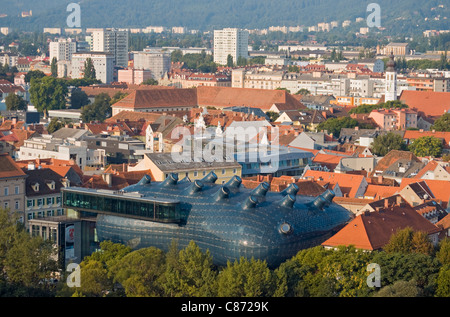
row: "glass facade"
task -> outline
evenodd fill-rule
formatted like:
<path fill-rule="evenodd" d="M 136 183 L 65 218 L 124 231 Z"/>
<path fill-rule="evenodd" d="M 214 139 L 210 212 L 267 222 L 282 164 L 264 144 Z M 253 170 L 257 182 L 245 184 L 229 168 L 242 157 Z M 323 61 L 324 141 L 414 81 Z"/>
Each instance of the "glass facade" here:
<path fill-rule="evenodd" d="M 126 195 L 108 195 L 96 190 L 68 188 L 64 190 L 63 203 L 65 207 L 78 210 L 97 213 L 96 227 L 99 240 L 109 240 L 126 244 L 136 248 L 153 246 L 167 251 L 172 241 L 176 240 L 180 248 L 185 247 L 193 240 L 202 250 L 209 250 L 216 265 L 223 265 L 241 257 L 265 260 L 269 266 L 276 266 L 296 254 L 299 250 L 320 244 L 351 219 L 352 215 L 349 211 L 332 202 L 333 194 L 316 198 L 296 195 L 298 187 L 289 192 L 254 191 L 240 186 L 241 180 L 237 177 L 222 185 L 200 181 L 193 182 L 180 181 L 175 176 L 171 182 L 148 183 L 144 182 L 124 188 L 124 192 L 141 194 L 141 198 L 131 198 Z"/>
<path fill-rule="evenodd" d="M 175 202 L 154 201 L 134 199 L 121 196 L 102 195 L 97 193 L 81 192 L 66 190 L 63 193 L 63 207 L 83 211 L 104 213 L 115 214 L 160 222 L 174 222 L 176 223 L 181 221 L 179 203 Z"/>

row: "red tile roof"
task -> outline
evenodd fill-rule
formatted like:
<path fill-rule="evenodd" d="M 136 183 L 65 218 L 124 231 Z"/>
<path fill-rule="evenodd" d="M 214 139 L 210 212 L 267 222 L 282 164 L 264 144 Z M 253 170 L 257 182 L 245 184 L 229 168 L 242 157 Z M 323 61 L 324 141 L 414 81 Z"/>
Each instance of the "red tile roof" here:
<path fill-rule="evenodd" d="M 287 109 L 296 110 L 305 108 L 305 106 L 285 90 L 274 90 L 222 87 L 213 87 L 202 86 L 195 88 L 136 90 L 132 92 L 126 97 L 113 105 L 113 107 L 123 107 L 132 109 L 166 107 L 194 106 L 204 107 L 211 106 L 219 108 L 237 106 L 242 107 L 259 108 L 267 112 L 275 103 L 280 108 L 285 110 Z"/>
<path fill-rule="evenodd" d="M 422 216 L 406 203 L 400 206 L 396 206 L 384 209 L 380 211 L 366 212 L 356 217 L 348 224 L 328 240 L 322 243 L 323 246 L 327 246 L 336 247 L 342 245 L 348 246 L 352 245 L 359 249 L 372 250 L 378 250 L 383 248 L 389 241 L 392 235 L 399 230 L 409 227 L 416 231 L 422 231 L 431 234 L 440 232 L 440 228 L 434 225 Z"/>
<path fill-rule="evenodd" d="M 445 208 L 447 208 L 450 198 L 449 181 L 441 180 L 434 180 L 428 179 L 424 180 L 420 180 L 412 178 L 403 178 L 400 186 L 400 190 L 408 185 L 416 183 L 424 183 L 431 191 L 435 199 L 442 201 L 441 205 Z"/>
<path fill-rule="evenodd" d="M 409 106 L 410 109 L 414 109 L 422 112 L 429 116 L 435 117 L 440 116 L 446 112 L 450 112 L 450 92 L 419 91 L 414 91 L 404 90 L 401 94 L 399 98 L 400 101 Z"/>
<path fill-rule="evenodd" d="M 349 197 L 356 198 L 357 192 L 362 183 L 365 182 L 365 177 L 361 175 L 347 174 L 328 172 L 309 170 L 305 172 L 304 177 L 306 179 L 311 179 L 317 181 L 317 180 L 329 182 L 329 183 L 334 185 L 338 184 L 343 194 Z"/>
<path fill-rule="evenodd" d="M 450 132 L 429 131 L 425 131 L 419 130 L 420 131 L 414 130 L 406 130 L 404 134 L 403 139 L 412 140 L 418 139 L 418 138 L 427 136 L 430 137 L 435 137 L 443 140 L 445 148 L 446 147 L 450 147 Z"/>
<path fill-rule="evenodd" d="M 0 155 L 0 178 L 19 177 L 27 176 L 26 175 L 23 171 L 9 155 L 5 153 L 1 154 Z"/>
<path fill-rule="evenodd" d="M 377 185 L 369 184 L 364 195 L 366 197 L 370 197 L 374 199 L 381 199 L 392 196 L 393 195 L 399 191 L 399 187 L 387 186 L 381 185 Z"/>

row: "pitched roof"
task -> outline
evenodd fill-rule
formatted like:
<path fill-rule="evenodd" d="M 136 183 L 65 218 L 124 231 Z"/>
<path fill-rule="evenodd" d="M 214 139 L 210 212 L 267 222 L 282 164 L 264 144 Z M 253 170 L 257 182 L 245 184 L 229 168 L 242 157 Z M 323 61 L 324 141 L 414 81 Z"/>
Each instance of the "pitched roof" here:
<path fill-rule="evenodd" d="M 7 153 L 3 153 L 1 154 L 0 155 L 0 178 L 17 177 L 22 177 L 27 175 L 22 171 L 22 170 Z"/>
<path fill-rule="evenodd" d="M 133 109 L 148 108 L 155 108 L 168 107 L 166 108 L 185 106 L 191 106 L 193 107 L 197 105 L 197 90 L 190 88 L 185 89 L 161 89 L 139 90 L 134 91 L 113 105 L 113 107 L 121 107 Z"/>
<path fill-rule="evenodd" d="M 328 172 L 309 170 L 304 173 L 304 179 L 311 179 L 317 181 L 317 180 L 324 181 L 328 182 L 334 185 L 339 183 L 339 187 L 344 195 L 347 193 L 348 197 L 356 198 L 357 192 L 360 186 L 365 180 L 364 176 L 361 175 L 347 174 Z"/>
<path fill-rule="evenodd" d="M 259 89 L 243 88 L 221 87 L 213 87 L 201 86 L 197 88 L 198 106 L 212 106 L 221 107 L 240 106 L 260 108 L 264 110 L 268 110 L 275 104 L 284 109 L 284 110 L 289 109 L 298 110 L 306 107 L 285 90 L 275 90 Z"/>
<path fill-rule="evenodd" d="M 55 194 L 59 193 L 63 185 L 61 181 L 63 177 L 59 174 L 51 169 L 47 168 L 43 169 L 26 170 L 25 172 L 28 176 L 26 180 L 26 188 L 25 188 L 27 196 L 39 196 L 44 195 Z M 34 189 L 35 184 L 39 184 L 38 190 Z M 52 182 L 54 185 L 52 188 L 50 185 Z"/>
<path fill-rule="evenodd" d="M 377 185 L 369 184 L 366 189 L 366 191 L 364 195 L 366 197 L 370 197 L 374 199 L 381 199 L 392 196 L 393 195 L 399 191 L 399 187 L 387 186 L 381 185 Z"/>
<path fill-rule="evenodd" d="M 450 147 L 450 132 L 429 131 L 425 131 L 419 130 L 420 131 L 414 130 L 406 130 L 404 134 L 403 138 L 409 140 L 413 140 L 418 139 L 418 138 L 427 136 L 430 137 L 435 137 L 443 140 L 444 143 L 444 147 Z M 450 94 L 449 97 L 450 99 Z"/>
<path fill-rule="evenodd" d="M 433 195 L 436 200 L 440 200 L 443 207 L 447 208 L 450 198 L 449 181 L 441 180 L 435 180 L 427 179 L 419 181 L 419 183 L 425 184 L 431 191 Z M 415 183 L 418 183 L 417 179 L 408 178 L 404 178 L 400 185 L 400 189 L 402 189 L 408 185 Z"/>
<path fill-rule="evenodd" d="M 431 234 L 440 232 L 440 228 L 434 225 L 422 216 L 406 203 L 401 205 L 383 209 L 384 210 L 363 213 L 357 216 L 343 228 L 333 236 L 321 244 L 324 246 L 336 247 L 342 245 L 352 245 L 359 249 L 372 250 L 378 250 L 383 248 L 389 241 L 392 235 L 399 230 L 409 227 L 416 231 L 422 231 Z"/>
<path fill-rule="evenodd" d="M 381 160 L 380 159 L 372 172 L 371 172 L 370 176 L 372 176 L 377 171 L 384 171 L 401 159 L 412 162 L 416 162 L 420 163 L 421 161 L 412 153 L 408 151 L 391 150 L 391 151 L 384 156 Z"/>
<path fill-rule="evenodd" d="M 450 111 L 450 92 L 419 91 L 404 90 L 401 94 L 399 98 L 400 101 L 409 106 L 410 109 L 414 109 L 418 111 L 421 111 L 430 116 L 440 116 L 445 113 Z"/>
<path fill-rule="evenodd" d="M 326 166 L 329 170 L 333 171 L 340 162 L 341 160 L 344 156 L 328 154 L 317 153 L 313 159 L 312 160 L 313 163 L 316 163 L 321 165 L 322 166 Z"/>

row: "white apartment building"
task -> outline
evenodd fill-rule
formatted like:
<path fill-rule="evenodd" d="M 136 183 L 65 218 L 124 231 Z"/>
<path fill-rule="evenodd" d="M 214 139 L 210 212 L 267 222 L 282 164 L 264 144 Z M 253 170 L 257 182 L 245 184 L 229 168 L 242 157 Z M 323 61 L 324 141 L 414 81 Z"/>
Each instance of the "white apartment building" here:
<path fill-rule="evenodd" d="M 283 79 L 284 72 L 280 71 L 268 72 L 250 71 L 246 71 L 243 69 L 233 69 L 232 74 L 232 87 L 239 88 L 244 88 L 267 89 L 276 89 L 281 87 L 281 83 Z"/>
<path fill-rule="evenodd" d="M 226 28 L 221 30 L 214 30 L 214 62 L 220 65 L 226 65 L 228 55 L 231 55 L 233 58 L 233 62 L 236 63 L 239 57 L 248 58 L 248 42 L 249 32 L 246 30 L 242 30 L 235 28 Z"/>
<path fill-rule="evenodd" d="M 114 58 L 114 65 L 117 66 L 127 67 L 129 58 L 128 57 L 128 33 L 126 30 L 110 29 L 97 29 L 92 31 L 92 51 L 97 52 L 102 52 L 112 54 Z"/>
<path fill-rule="evenodd" d="M 54 41 L 49 43 L 49 51 L 50 61 L 52 61 L 54 57 L 58 61 L 70 61 L 72 58 L 72 54 L 77 52 L 77 42 L 70 38 L 66 39 L 58 39 L 58 41 Z"/>
<path fill-rule="evenodd" d="M 0 63 L 3 65 L 7 64 L 8 65 L 11 67 L 17 66 L 17 64 L 19 56 L 15 54 L 7 53 L 0 53 Z"/>
<path fill-rule="evenodd" d="M 137 69 L 150 70 L 151 72 L 152 78 L 156 80 L 160 80 L 164 75 L 166 73 L 170 70 L 171 64 L 171 55 L 168 53 L 156 51 L 151 51 L 147 52 L 143 51 L 141 52 L 133 52 L 134 58 L 134 68 Z"/>
<path fill-rule="evenodd" d="M 80 141 L 67 139 L 55 138 L 50 135 L 43 135 L 40 137 L 34 137 L 24 141 L 24 145 L 19 148 L 18 155 L 18 160 L 27 160 L 39 158 L 43 159 L 47 158 L 51 158 L 63 160 L 73 160 L 83 171 L 86 166 L 104 166 L 105 160 L 106 160 L 105 151 L 101 149 L 88 149 L 86 141 Z"/>
<path fill-rule="evenodd" d="M 93 62 L 96 74 L 96 78 L 106 84 L 110 84 L 113 80 L 114 64 L 114 57 L 112 54 L 97 52 L 82 52 L 72 54 L 71 72 L 71 78 L 75 79 L 84 77 L 84 69 L 86 60 L 90 57 Z"/>

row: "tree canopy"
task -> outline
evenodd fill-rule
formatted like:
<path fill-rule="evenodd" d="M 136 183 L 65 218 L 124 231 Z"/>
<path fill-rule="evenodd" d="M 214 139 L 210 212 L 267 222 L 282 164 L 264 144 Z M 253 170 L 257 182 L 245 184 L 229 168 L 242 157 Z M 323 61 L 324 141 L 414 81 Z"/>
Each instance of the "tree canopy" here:
<path fill-rule="evenodd" d="M 7 110 L 27 110 L 27 102 L 20 96 L 14 93 L 10 93 L 5 99 L 5 102 Z"/>
<path fill-rule="evenodd" d="M 447 112 L 434 121 L 434 123 L 431 127 L 432 130 L 443 132 L 450 132 L 450 113 Z"/>
<path fill-rule="evenodd" d="M 425 157 L 430 156 L 434 157 L 438 157 L 442 156 L 443 144 L 442 140 L 433 136 L 426 136 L 415 139 L 409 146 L 409 150 L 419 157 Z"/>
<path fill-rule="evenodd" d="M 371 146 L 371 149 L 373 153 L 379 156 L 384 156 L 392 150 L 406 150 L 407 148 L 406 144 L 405 144 L 401 135 L 393 133 L 394 132 L 389 132 L 388 134 L 382 135 L 377 136 Z"/>
<path fill-rule="evenodd" d="M 64 109 L 66 106 L 66 98 L 68 93 L 68 89 L 65 80 L 56 78 L 49 76 L 40 78 L 34 77 L 31 79 L 31 83 L 29 91 L 30 93 L 30 101 L 39 112 L 43 112 L 46 116 L 48 114 L 48 110 L 57 109 Z"/>

